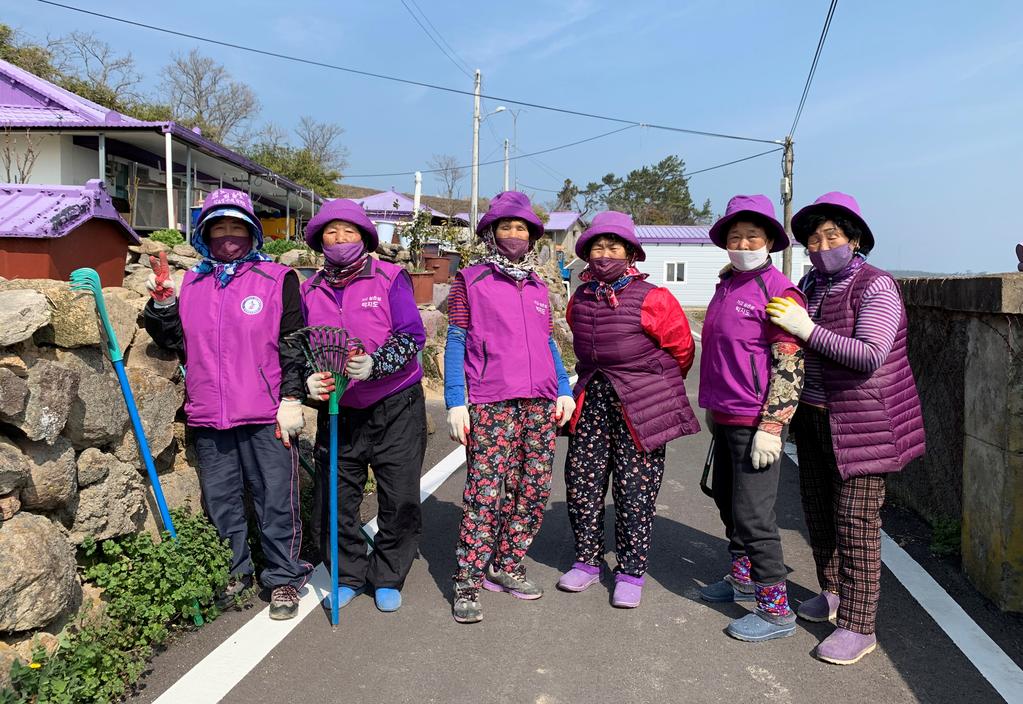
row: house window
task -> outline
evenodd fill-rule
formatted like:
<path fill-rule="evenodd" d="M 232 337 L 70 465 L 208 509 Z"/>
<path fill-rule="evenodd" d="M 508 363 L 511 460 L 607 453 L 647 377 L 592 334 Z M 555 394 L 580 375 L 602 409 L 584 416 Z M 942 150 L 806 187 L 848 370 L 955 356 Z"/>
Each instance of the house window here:
<path fill-rule="evenodd" d="M 685 278 L 686 266 L 685 262 L 665 262 L 665 274 L 664 281 L 667 283 L 684 283 L 686 279 Z"/>

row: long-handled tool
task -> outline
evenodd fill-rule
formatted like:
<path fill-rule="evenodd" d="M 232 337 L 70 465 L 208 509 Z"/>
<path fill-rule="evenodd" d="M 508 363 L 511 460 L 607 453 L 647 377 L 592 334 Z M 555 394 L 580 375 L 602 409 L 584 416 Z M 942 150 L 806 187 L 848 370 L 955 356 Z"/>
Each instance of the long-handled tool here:
<path fill-rule="evenodd" d="M 333 375 L 334 389 L 330 394 L 328 407 L 330 432 L 329 453 L 329 525 L 331 598 L 331 625 L 337 626 L 339 618 L 338 549 L 338 420 L 340 398 L 350 382 L 345 372 L 345 367 L 350 357 L 360 349 L 361 343 L 344 329 L 330 326 L 309 326 L 292 333 L 289 337 L 301 346 L 309 365 L 314 372 L 327 372 Z"/>
<path fill-rule="evenodd" d="M 712 434 L 711 442 L 708 451 L 700 483 L 700 487 L 703 493 L 709 497 L 713 497 L 713 491 L 709 483 L 710 474 L 713 463 L 715 447 L 715 439 Z"/>
<path fill-rule="evenodd" d="M 99 277 L 96 271 L 90 268 L 79 268 L 70 274 L 71 289 L 75 291 L 91 293 L 101 324 L 102 337 L 119 383 L 124 398 L 138 446 L 140 455 L 145 465 L 164 528 L 173 540 L 177 540 L 177 535 L 165 499 L 149 445 L 145 435 L 132 389 L 125 372 L 122 352 L 106 308 Z M 203 620 L 196 603 L 196 612 L 193 617 L 196 625 L 203 625 Z"/>
<path fill-rule="evenodd" d="M 300 452 L 299 457 L 300 464 L 311 477 L 315 477 L 315 468 Z M 365 526 L 360 525 L 360 530 L 370 549 L 375 548 L 375 541 L 372 535 L 366 530 Z"/>

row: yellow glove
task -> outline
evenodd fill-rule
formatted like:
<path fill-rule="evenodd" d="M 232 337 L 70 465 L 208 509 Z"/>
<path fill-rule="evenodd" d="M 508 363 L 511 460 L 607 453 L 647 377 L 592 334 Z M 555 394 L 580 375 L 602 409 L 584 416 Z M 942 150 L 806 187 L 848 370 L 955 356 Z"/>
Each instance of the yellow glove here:
<path fill-rule="evenodd" d="M 804 341 L 808 340 L 816 326 L 811 320 L 807 311 L 800 304 L 790 297 L 785 298 L 773 297 L 765 308 L 770 318 L 771 322 L 793 335 Z"/>

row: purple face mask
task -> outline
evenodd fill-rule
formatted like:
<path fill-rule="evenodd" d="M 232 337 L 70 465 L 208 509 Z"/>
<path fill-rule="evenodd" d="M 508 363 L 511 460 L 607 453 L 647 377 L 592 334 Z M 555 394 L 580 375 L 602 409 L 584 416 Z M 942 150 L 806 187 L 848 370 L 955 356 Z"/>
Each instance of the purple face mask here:
<path fill-rule="evenodd" d="M 252 237 L 248 235 L 243 236 L 227 236 L 211 238 L 209 248 L 211 256 L 218 261 L 223 262 L 230 262 L 245 256 L 251 251 L 253 242 Z"/>
<path fill-rule="evenodd" d="M 622 277 L 630 265 L 628 259 L 618 259 L 607 257 L 591 258 L 588 263 L 588 268 L 599 282 L 612 283 Z"/>
<path fill-rule="evenodd" d="M 829 275 L 836 274 L 846 267 L 852 259 L 854 252 L 850 244 L 846 244 L 839 247 L 815 252 L 809 252 L 809 258 L 815 269 Z"/>
<path fill-rule="evenodd" d="M 323 253 L 327 262 L 332 265 L 340 267 L 348 266 L 354 263 L 361 257 L 365 250 L 363 241 L 351 243 L 336 243 L 331 245 L 323 244 Z"/>
<path fill-rule="evenodd" d="M 497 238 L 495 241 L 495 247 L 499 253 L 512 262 L 518 262 L 526 255 L 530 248 L 530 241 L 516 238 Z"/>

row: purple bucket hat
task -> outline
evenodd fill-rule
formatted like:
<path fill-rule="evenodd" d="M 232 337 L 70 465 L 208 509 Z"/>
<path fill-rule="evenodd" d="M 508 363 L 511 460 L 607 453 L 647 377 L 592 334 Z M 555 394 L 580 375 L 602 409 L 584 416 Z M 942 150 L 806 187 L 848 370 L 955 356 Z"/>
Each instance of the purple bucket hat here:
<path fill-rule="evenodd" d="M 773 236 L 773 245 L 770 251 L 775 252 L 781 251 L 789 246 L 789 239 L 782 224 L 776 219 L 774 207 L 770 199 L 764 195 L 737 195 L 730 199 L 727 205 L 725 215 L 712 225 L 709 235 L 714 244 L 723 249 L 727 249 L 727 236 L 730 226 L 737 220 L 741 220 L 743 215 L 755 215 L 757 220 L 765 225 L 769 235 Z"/>
<path fill-rule="evenodd" d="M 525 194 L 515 191 L 506 191 L 498 194 L 491 200 L 488 210 L 481 218 L 476 228 L 476 234 L 479 235 L 500 219 L 515 218 L 525 221 L 529 230 L 531 242 L 539 239 L 544 234 L 544 227 L 543 223 L 533 210 L 529 199 Z"/>
<path fill-rule="evenodd" d="M 580 259 L 588 260 L 589 250 L 593 240 L 602 235 L 613 235 L 619 237 L 634 248 L 636 255 L 636 261 L 646 261 L 645 252 L 635 232 L 635 227 L 631 216 L 625 213 L 616 211 L 605 211 L 596 215 L 591 224 L 576 242 L 575 253 Z"/>
<path fill-rule="evenodd" d="M 333 199 L 325 202 L 320 209 L 308 222 L 305 229 L 305 239 L 310 248 L 318 252 L 322 252 L 322 231 L 327 224 L 334 220 L 342 220 L 356 225 L 362 233 L 366 248 L 369 252 L 375 251 L 379 243 L 378 233 L 373 223 L 368 217 L 363 207 L 354 201 L 347 199 Z"/>
<path fill-rule="evenodd" d="M 237 212 L 237 217 L 247 223 L 256 241 L 255 249 L 261 249 L 264 238 L 262 227 L 259 219 L 256 215 L 249 195 L 245 192 L 234 189 L 222 188 L 214 191 L 205 198 L 198 218 L 196 227 L 192 234 L 192 245 L 201 252 L 205 252 L 204 227 L 208 221 L 221 217 L 228 217 Z"/>
<path fill-rule="evenodd" d="M 817 214 L 827 215 L 832 214 L 841 216 L 849 219 L 860 228 L 863 234 L 860 249 L 864 254 L 868 253 L 873 249 L 875 242 L 872 232 L 861 214 L 860 208 L 855 198 L 847 194 L 835 191 L 824 194 L 815 200 L 813 204 L 806 206 L 798 211 L 792 218 L 792 225 L 794 236 L 805 247 L 810 233 L 807 218 L 812 215 Z"/>

